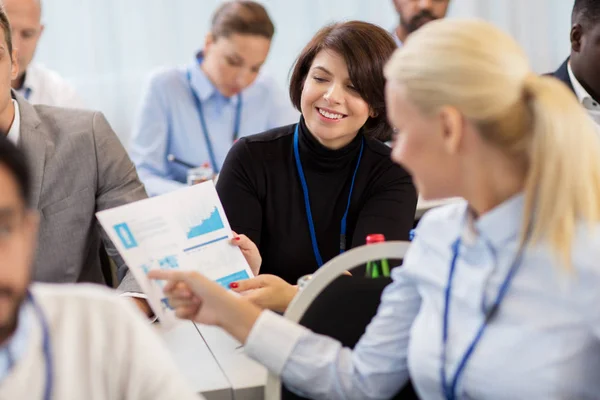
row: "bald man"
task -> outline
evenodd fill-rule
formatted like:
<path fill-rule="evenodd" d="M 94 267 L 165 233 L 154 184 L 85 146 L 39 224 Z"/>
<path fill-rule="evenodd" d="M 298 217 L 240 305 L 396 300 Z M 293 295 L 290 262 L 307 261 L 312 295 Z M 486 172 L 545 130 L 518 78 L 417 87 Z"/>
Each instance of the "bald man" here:
<path fill-rule="evenodd" d="M 19 74 L 12 82 L 12 87 L 32 104 L 42 104 L 63 107 L 81 108 L 83 104 L 71 85 L 62 78 L 57 73 L 38 64 L 32 63 L 36 48 L 44 29 L 41 20 L 41 5 L 40 0 L 1 0 L 12 27 L 12 40 L 17 51 L 17 58 L 19 69 Z"/>

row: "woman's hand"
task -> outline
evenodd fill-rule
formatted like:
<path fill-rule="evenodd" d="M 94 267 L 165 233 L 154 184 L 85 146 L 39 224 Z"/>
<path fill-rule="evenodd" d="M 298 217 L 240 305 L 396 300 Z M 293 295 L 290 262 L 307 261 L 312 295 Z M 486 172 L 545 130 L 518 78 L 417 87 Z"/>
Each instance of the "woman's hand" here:
<path fill-rule="evenodd" d="M 258 274 L 262 263 L 262 258 L 258 249 L 256 245 L 245 235 L 239 235 L 233 231 L 234 237 L 231 241 L 232 244 L 240 248 L 255 277 Z"/>
<path fill-rule="evenodd" d="M 168 281 L 163 290 L 168 299 L 170 305 L 175 311 L 177 318 L 186 319 L 203 324 L 220 326 L 241 342 L 244 343 L 261 310 L 246 300 L 231 293 L 221 286 L 198 273 L 193 271 L 169 270 L 153 270 L 147 275 L 151 279 Z"/>
<path fill-rule="evenodd" d="M 261 308 L 268 309 L 278 312 L 283 313 L 298 291 L 298 287 L 291 285 L 282 279 L 274 275 L 265 274 L 250 279 L 234 282 L 229 286 L 232 290 L 241 294 L 245 299 L 249 300 Z"/>

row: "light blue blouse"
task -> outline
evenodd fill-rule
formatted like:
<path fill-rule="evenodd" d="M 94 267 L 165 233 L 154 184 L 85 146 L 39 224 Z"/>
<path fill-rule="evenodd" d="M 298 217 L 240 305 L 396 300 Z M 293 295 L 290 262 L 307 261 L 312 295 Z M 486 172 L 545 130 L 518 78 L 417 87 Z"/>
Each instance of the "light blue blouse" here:
<path fill-rule="evenodd" d="M 167 160 L 167 156 L 171 154 L 180 160 L 198 166 L 211 161 L 195 101 L 192 92 L 192 87 L 201 102 L 217 164 L 219 170 L 233 142 L 233 135 L 239 96 L 227 98 L 220 94 L 198 65 L 198 60 L 183 68 L 175 68 L 158 71 L 150 78 L 133 131 L 129 152 L 149 195 L 153 196 L 163 194 L 186 185 L 187 175 L 187 168 Z M 297 122 L 300 115 L 293 108 L 290 100 L 271 78 L 261 74 L 255 82 L 241 93 L 242 102 L 240 120 L 239 137 L 255 134 L 274 128 Z M 191 86 L 188 80 L 188 71 L 190 75 Z"/>
<path fill-rule="evenodd" d="M 421 399 L 443 399 L 440 378 L 444 297 L 453 252 L 452 245 L 461 234 L 462 240 L 454 276 L 450 306 L 446 369 L 449 377 L 453 374 L 484 318 L 484 311 L 493 301 L 517 253 L 524 201 L 519 194 L 470 224 L 466 203 L 435 209 L 426 214 L 416 230 L 416 235 L 402 266 L 393 270 L 393 282 L 384 291 L 378 312 L 354 350 L 344 349 L 335 340 L 315 334 L 270 312 L 263 312 L 252 330 L 245 347 L 248 354 L 281 376 L 294 391 L 317 398 L 381 399 L 392 397 L 410 377 Z M 458 382 L 457 399 L 600 399 L 600 224 L 592 227 L 580 227 L 573 242 L 571 270 L 559 265 L 557 256 L 544 241 L 530 246 L 525 252 L 521 265 L 495 317 L 489 324 Z"/>

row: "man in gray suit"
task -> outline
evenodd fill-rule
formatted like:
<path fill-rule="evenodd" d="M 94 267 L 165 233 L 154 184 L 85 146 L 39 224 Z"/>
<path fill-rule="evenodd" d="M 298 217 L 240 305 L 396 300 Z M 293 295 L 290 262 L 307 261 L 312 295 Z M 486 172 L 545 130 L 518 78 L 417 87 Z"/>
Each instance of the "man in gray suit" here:
<path fill-rule="evenodd" d="M 95 217 L 96 212 L 146 198 L 146 193 L 133 165 L 117 137 L 102 114 L 98 112 L 33 105 L 11 90 L 11 81 L 19 72 L 11 40 L 11 29 L 4 10 L 0 10 L 0 132 L 24 151 L 29 161 L 32 175 L 31 206 L 40 211 L 39 245 L 33 269 L 33 280 L 45 282 L 82 282 L 105 283 L 100 260 L 100 247 L 103 240 L 106 250 L 116 263 L 119 276 L 125 276 L 119 287 L 123 292 L 139 292 L 139 287 L 131 275 L 127 273 L 127 267 L 101 229 Z M 138 304 L 147 315 L 149 311 L 144 300 L 138 300 Z"/>

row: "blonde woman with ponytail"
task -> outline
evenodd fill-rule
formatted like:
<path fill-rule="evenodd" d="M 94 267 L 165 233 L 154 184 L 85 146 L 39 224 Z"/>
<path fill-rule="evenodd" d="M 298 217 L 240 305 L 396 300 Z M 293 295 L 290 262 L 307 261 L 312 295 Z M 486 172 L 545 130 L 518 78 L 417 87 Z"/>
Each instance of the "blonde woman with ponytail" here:
<path fill-rule="evenodd" d="M 421 194 L 426 198 L 461 196 L 467 202 L 430 211 L 422 220 L 403 266 L 392 271 L 394 281 L 384 292 L 380 309 L 354 350 L 342 348 L 336 340 L 316 335 L 268 311 L 262 311 L 241 298 L 230 296 L 222 288 L 196 273 L 153 272 L 154 278 L 170 280 L 165 290 L 180 317 L 221 326 L 244 344 L 248 354 L 282 377 L 290 389 L 313 398 L 379 399 L 392 397 L 410 377 L 421 399 L 595 399 L 600 397 L 600 144 L 593 125 L 572 94 L 554 78 L 534 76 L 519 46 L 508 36 L 485 22 L 445 20 L 431 22 L 412 35 L 403 48 L 397 51 L 385 69 L 388 116 L 398 131 L 391 157 L 411 172 Z"/>

